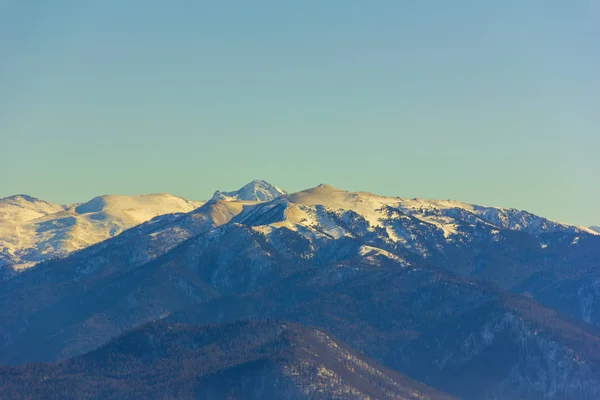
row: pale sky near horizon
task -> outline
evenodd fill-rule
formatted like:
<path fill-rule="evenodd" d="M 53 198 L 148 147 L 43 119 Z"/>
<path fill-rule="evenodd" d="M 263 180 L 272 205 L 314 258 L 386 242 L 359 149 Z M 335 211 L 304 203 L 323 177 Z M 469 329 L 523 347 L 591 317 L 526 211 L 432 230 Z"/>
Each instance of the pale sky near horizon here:
<path fill-rule="evenodd" d="M 600 2 L 596 0 L 418 1 L 386 0 L 223 1 L 109 0 L 61 0 L 50 2 L 0 0 L 0 197 L 24 193 L 59 203 L 79 202 L 104 193 L 128 194 L 166 192 L 193 199 L 207 199 L 216 189 L 233 190 L 253 179 L 264 179 L 291 192 L 325 182 L 341 188 L 395 196 L 448 199 L 523 209 L 557 220 L 583 225 L 600 224 L 600 155 Z"/>

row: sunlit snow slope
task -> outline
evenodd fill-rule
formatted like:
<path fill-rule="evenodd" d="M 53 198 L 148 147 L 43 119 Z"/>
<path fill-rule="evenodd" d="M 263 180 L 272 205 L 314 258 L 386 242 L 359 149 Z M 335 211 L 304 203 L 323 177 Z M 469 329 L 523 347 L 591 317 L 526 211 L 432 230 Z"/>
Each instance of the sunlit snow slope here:
<path fill-rule="evenodd" d="M 132 196 L 108 195 L 97 197 L 85 203 L 65 206 L 53 204 L 25 195 L 17 195 L 0 199 L 0 267 L 9 265 L 16 269 L 23 269 L 50 258 L 60 257 L 117 235 L 127 229 L 163 214 L 190 212 L 203 204 L 164 193 L 155 194 Z"/>

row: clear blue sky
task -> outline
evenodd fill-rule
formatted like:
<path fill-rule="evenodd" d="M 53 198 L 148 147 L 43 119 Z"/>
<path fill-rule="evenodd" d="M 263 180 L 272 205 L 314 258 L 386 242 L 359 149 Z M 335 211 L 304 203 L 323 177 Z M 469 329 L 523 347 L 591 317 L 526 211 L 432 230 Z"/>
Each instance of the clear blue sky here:
<path fill-rule="evenodd" d="M 77 0 L 38 1 L 0 0 L 0 197 L 22 192 L 59 203 L 82 201 L 103 193 L 133 194 L 163 191 L 195 199 L 208 198 L 215 189 L 232 190 L 255 178 L 265 179 L 291 192 L 324 182 L 343 188 L 396 196 L 452 199 L 524 209 L 561 221 L 587 225 L 600 223 L 600 3 L 596 0 L 459 0 L 455 1 L 349 0 L 257 1 Z"/>

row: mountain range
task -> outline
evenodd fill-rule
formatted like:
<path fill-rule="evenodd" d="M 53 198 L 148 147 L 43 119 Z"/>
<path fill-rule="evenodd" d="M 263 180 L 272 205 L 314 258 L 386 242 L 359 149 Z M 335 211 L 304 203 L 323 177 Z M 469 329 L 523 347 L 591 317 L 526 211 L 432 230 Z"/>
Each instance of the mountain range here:
<path fill-rule="evenodd" d="M 204 204 L 173 197 L 121 201 L 103 197 L 66 208 L 21 195 L 1 200 L 3 224 L 24 227 L 18 231 L 28 242 L 3 233 L 5 265 L 0 296 L 0 363 L 15 365 L 1 371 L 0 393 L 17 394 L 19 385 L 31 386 L 38 393 L 63 393 L 69 386 L 78 388 L 68 396 L 127 397 L 125 386 L 156 394 L 178 393 L 183 397 L 212 396 L 216 398 L 253 398 L 264 392 L 280 398 L 316 398 L 317 391 L 327 398 L 445 398 L 451 396 L 467 399 L 600 399 L 600 235 L 592 229 L 555 222 L 521 210 L 473 205 L 455 201 L 384 197 L 364 192 L 349 192 L 323 184 L 291 195 L 263 181 L 255 181 L 234 192 L 218 192 Z M 201 368 L 192 368 L 205 353 L 198 341 L 224 348 L 239 341 L 255 340 L 265 358 L 256 357 L 255 346 L 232 354 L 221 351 Z M 52 221 L 52 238 L 78 236 L 79 247 L 63 244 L 43 253 L 46 231 L 35 232 L 44 221 Z M 343 363 L 332 347 L 315 344 L 321 334 L 355 356 L 362 368 Z M 251 339 L 283 329 L 295 338 L 279 343 Z M 126 225 L 111 231 L 113 220 L 124 221 L 123 215 L 138 215 Z M 229 332 L 232 328 L 246 339 L 214 333 L 201 340 L 208 332 Z M 147 340 L 149 329 L 158 341 L 149 346 L 135 347 Z M 196 371 L 179 379 L 174 372 L 184 367 Z M 173 330 L 175 337 L 168 346 L 159 340 Z M 122 371 L 113 365 L 119 356 L 127 360 Z M 309 365 L 295 375 L 289 375 L 294 365 Z M 76 220 L 70 227 L 59 223 L 64 217 Z M 76 375 L 89 384 L 70 385 Z M 102 231 L 95 239 L 85 238 L 91 231 Z M 23 256 L 38 251 L 39 258 Z"/>

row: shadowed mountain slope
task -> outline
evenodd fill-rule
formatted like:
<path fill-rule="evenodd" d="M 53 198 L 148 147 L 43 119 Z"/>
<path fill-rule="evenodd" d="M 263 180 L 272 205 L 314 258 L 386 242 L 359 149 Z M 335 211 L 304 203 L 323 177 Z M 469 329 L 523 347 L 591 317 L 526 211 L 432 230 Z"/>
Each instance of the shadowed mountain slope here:
<path fill-rule="evenodd" d="M 123 335 L 97 350 L 80 357 L 57 364 L 37 364 L 12 368 L 0 367 L 0 394 L 2 398 L 21 399 L 38 397 L 68 399 L 83 398 L 112 399 L 146 398 L 249 399 L 393 399 L 416 400 L 451 400 L 447 396 L 380 366 L 332 338 L 324 332 L 287 323 L 269 321 L 227 324 L 215 326 L 193 326 L 158 322 L 149 324 Z"/>

